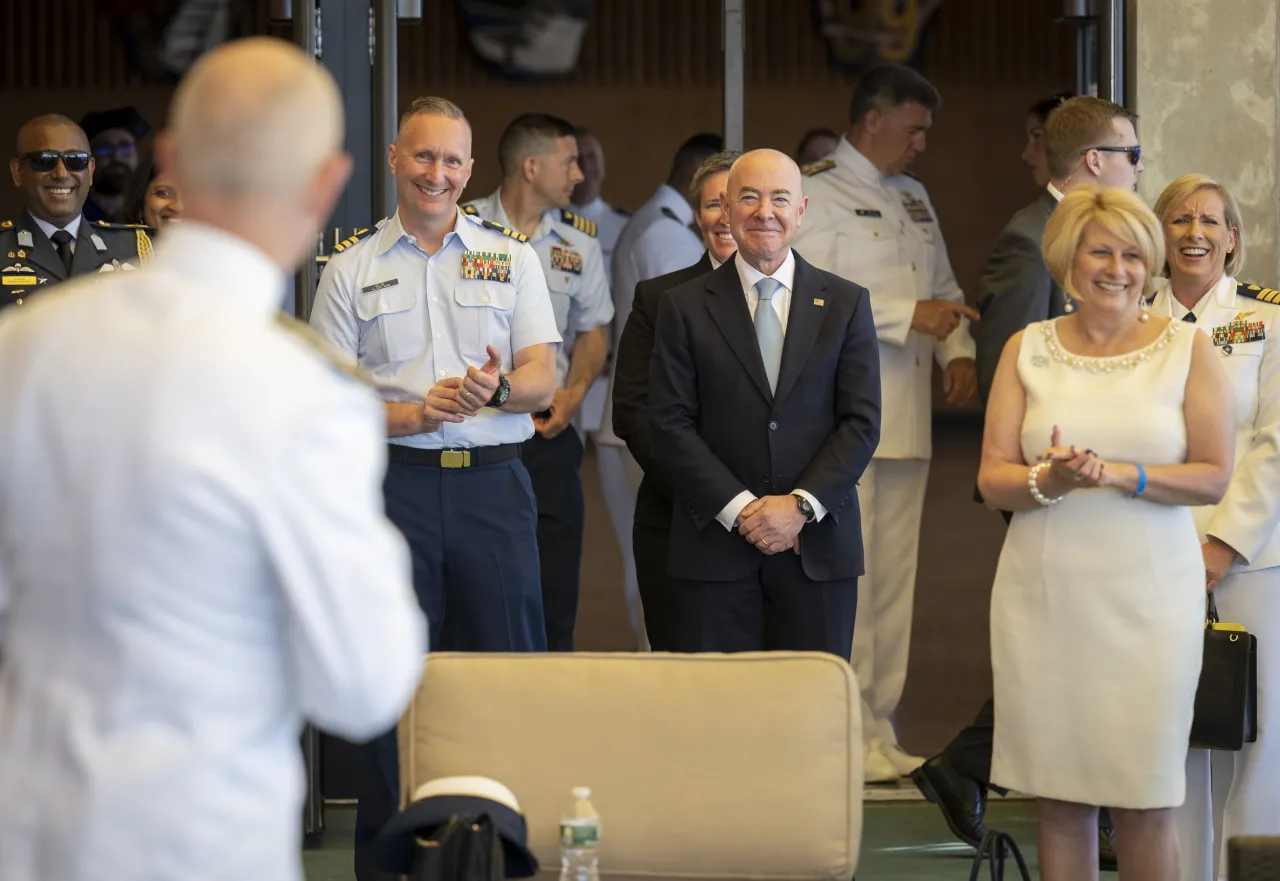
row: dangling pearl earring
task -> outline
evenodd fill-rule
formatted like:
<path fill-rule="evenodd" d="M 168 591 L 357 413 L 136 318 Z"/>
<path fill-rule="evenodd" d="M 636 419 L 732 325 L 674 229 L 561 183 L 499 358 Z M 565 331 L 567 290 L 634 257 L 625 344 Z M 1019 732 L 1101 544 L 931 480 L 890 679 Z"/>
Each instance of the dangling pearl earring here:
<path fill-rule="evenodd" d="M 1071 294 L 1067 291 L 1065 289 L 1063 293 L 1064 297 L 1064 312 L 1069 314 L 1075 311 L 1075 301 Z"/>
<path fill-rule="evenodd" d="M 1141 299 L 1140 302 L 1140 312 L 1138 318 L 1139 322 L 1144 323 L 1148 322 L 1150 318 L 1149 305 L 1145 299 Z"/>

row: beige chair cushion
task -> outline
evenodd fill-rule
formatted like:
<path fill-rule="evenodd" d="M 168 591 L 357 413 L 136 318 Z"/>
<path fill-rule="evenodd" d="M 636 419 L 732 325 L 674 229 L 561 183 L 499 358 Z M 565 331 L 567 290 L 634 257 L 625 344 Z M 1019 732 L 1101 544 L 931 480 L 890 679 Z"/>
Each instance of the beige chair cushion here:
<path fill-rule="evenodd" d="M 500 780 L 514 792 L 528 821 L 529 842 L 546 874 L 559 872 L 558 823 L 576 785 L 589 786 L 602 822 L 601 874 L 610 878 L 848 879 L 856 866 L 861 830 L 862 760 L 858 692 L 850 667 L 835 656 L 817 653 L 763 653 L 732 655 L 620 654 L 487 655 L 442 653 L 430 655 L 421 686 L 399 726 L 402 804 L 419 784 L 448 775 L 481 775 Z"/>

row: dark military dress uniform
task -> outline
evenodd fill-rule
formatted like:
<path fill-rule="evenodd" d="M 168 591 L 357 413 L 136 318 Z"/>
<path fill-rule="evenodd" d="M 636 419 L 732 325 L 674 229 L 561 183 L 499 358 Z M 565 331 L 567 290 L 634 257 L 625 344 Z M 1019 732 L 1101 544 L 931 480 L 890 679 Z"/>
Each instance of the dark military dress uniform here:
<path fill-rule="evenodd" d="M 23 210 L 15 221 L 0 221 L 0 308 L 22 304 L 28 298 L 69 278 L 100 272 L 135 269 L 149 261 L 152 251 L 152 242 L 147 228 L 135 225 L 92 222 L 82 217 L 79 227 L 69 273 L 54 244 L 27 210 Z"/>

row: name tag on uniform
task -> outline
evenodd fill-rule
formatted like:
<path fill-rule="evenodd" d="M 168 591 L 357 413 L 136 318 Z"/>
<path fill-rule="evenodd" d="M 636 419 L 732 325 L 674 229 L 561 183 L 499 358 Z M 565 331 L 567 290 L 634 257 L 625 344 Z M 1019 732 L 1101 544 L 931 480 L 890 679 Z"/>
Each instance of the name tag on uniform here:
<path fill-rule="evenodd" d="M 398 278 L 393 278 L 393 279 L 366 286 L 361 289 L 362 293 L 368 293 L 380 290 L 394 286 L 398 284 Z"/>
<path fill-rule="evenodd" d="M 901 194 L 904 206 L 908 214 L 914 222 L 921 223 L 928 223 L 933 222 L 933 218 L 926 204 L 922 201 L 916 198 L 910 192 L 902 192 Z"/>
<path fill-rule="evenodd" d="M 33 275 L 4 275 L 0 280 L 4 286 L 32 286 L 38 283 L 37 277 Z"/>
<path fill-rule="evenodd" d="M 561 271 L 572 274 L 581 275 L 583 258 L 578 252 L 569 249 L 556 246 L 551 249 L 551 267 L 553 271 Z"/>
<path fill-rule="evenodd" d="M 881 211 L 872 209 L 855 209 L 855 213 L 857 217 L 880 218 L 883 216 Z"/>
<path fill-rule="evenodd" d="M 465 250 L 462 256 L 461 277 L 467 279 L 493 281 L 504 283 L 511 283 L 512 258 L 510 254 Z"/>

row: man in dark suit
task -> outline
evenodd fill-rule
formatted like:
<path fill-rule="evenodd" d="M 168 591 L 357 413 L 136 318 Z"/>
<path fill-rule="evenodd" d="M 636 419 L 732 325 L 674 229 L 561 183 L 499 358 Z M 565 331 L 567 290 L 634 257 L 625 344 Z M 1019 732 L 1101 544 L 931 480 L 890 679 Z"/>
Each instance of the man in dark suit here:
<path fill-rule="evenodd" d="M 714 272 L 666 292 L 661 301 L 649 381 L 656 467 L 678 496 L 671 522 L 669 571 L 677 584 L 676 648 L 684 651 L 823 650 L 847 659 L 851 650 L 858 577 L 863 571 L 860 519 L 855 488 L 879 440 L 880 412 L 879 355 L 867 289 L 812 267 L 789 247 L 806 209 L 799 169 L 789 157 L 770 149 L 745 153 L 732 167 L 723 196 L 739 254 Z"/>
<path fill-rule="evenodd" d="M 613 404 L 613 427 L 644 474 L 636 496 L 632 533 L 632 544 L 638 585 L 650 647 L 656 651 L 670 651 L 674 644 L 672 633 L 674 598 L 668 570 L 669 533 L 672 510 L 672 492 L 654 469 L 649 399 L 649 367 L 654 347 L 654 325 L 662 293 L 714 270 L 732 257 L 736 249 L 719 195 L 726 189 L 729 169 L 741 153 L 737 151 L 723 151 L 705 159 L 693 176 L 688 195 L 706 251 L 696 263 L 677 271 L 637 283 L 631 311 L 620 338 L 615 361 Z"/>
<path fill-rule="evenodd" d="M 96 272 L 138 267 L 150 257 L 152 242 L 142 227 L 90 222 L 81 214 L 93 179 L 94 163 L 85 134 L 72 120 L 55 114 L 30 120 L 19 130 L 16 154 L 9 162 L 14 185 L 21 190 L 25 208 L 15 221 L 0 221 L 0 308 L 21 304 L 33 294 L 68 278 Z"/>
<path fill-rule="evenodd" d="M 1062 103 L 1045 121 L 1045 154 L 1051 181 L 1035 201 L 1015 214 L 1001 232 L 986 261 L 982 276 L 981 320 L 976 331 L 979 394 L 985 405 L 999 358 L 1009 339 L 1030 324 L 1063 315 L 1067 307 L 1063 290 L 1051 277 L 1042 255 L 1041 244 L 1047 222 L 1063 195 L 1078 184 L 1134 188 L 1142 168 L 1135 128 L 1136 116 L 1116 103 L 1084 95 Z M 976 847 L 986 830 L 983 824 L 991 768 L 994 704 L 988 699 L 971 725 L 962 730 L 947 747 L 911 775 L 925 796 L 939 807 L 955 836 Z M 1114 847 L 1109 820 L 1103 812 L 1099 851 L 1104 869 L 1114 865 Z M 1007 524 L 1012 515 L 1002 511 Z"/>

